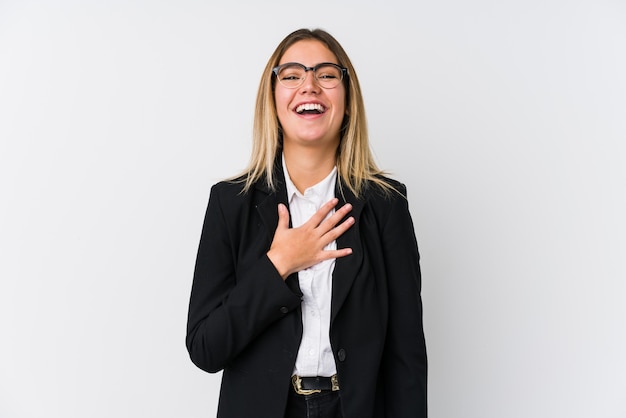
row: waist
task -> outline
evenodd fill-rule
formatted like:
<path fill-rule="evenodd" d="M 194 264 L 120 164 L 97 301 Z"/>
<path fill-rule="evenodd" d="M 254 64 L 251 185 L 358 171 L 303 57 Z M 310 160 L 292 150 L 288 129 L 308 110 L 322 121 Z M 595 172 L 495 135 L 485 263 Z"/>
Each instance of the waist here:
<path fill-rule="evenodd" d="M 323 391 L 339 391 L 340 388 L 337 376 L 336 374 L 330 377 L 303 377 L 296 375 L 292 376 L 292 385 L 296 393 L 302 395 L 310 395 L 315 393 L 319 393 Z"/>

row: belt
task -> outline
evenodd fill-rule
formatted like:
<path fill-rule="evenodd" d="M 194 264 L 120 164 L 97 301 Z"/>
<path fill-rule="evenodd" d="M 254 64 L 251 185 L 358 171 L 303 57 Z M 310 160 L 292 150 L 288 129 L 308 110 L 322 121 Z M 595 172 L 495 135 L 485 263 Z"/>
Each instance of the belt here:
<path fill-rule="evenodd" d="M 296 393 L 302 395 L 308 395 L 316 393 L 319 393 L 324 390 L 331 391 L 339 391 L 339 385 L 337 376 L 336 374 L 330 377 L 301 377 L 296 375 L 292 376 L 292 384 Z"/>

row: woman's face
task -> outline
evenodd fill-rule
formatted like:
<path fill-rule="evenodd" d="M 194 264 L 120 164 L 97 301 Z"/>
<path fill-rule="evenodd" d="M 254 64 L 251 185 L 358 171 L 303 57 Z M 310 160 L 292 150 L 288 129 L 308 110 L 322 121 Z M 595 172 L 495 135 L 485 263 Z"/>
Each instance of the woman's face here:
<path fill-rule="evenodd" d="M 299 87 L 292 89 L 283 86 L 277 80 L 274 92 L 278 118 L 283 130 L 283 137 L 284 145 L 288 147 L 292 144 L 303 145 L 309 147 L 331 147 L 335 149 L 339 146 L 340 130 L 345 113 L 345 88 L 342 81 L 336 88 L 322 88 L 317 82 L 312 71 L 307 71 L 304 83 Z M 288 48 L 280 60 L 279 65 L 290 62 L 296 62 L 311 68 L 322 62 L 338 63 L 334 54 L 321 42 L 314 40 L 299 41 Z M 316 111 L 301 111 L 305 104 L 316 104 Z"/>

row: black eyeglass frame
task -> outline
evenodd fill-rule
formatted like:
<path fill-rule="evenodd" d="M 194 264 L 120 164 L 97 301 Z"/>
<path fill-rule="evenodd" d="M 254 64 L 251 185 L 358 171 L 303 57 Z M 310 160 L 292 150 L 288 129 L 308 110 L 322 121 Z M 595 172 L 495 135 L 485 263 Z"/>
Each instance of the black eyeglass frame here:
<path fill-rule="evenodd" d="M 289 62 L 277 66 L 272 69 L 272 73 L 276 76 L 277 81 L 282 85 L 287 88 L 297 88 L 301 86 L 304 82 L 306 78 L 306 73 L 309 71 L 313 71 L 314 79 L 321 85 L 321 84 L 317 77 L 316 72 L 318 68 L 329 65 L 338 68 L 341 72 L 341 78 L 338 84 L 341 83 L 348 74 L 348 69 L 337 64 L 329 62 L 324 62 L 317 64 L 313 67 L 308 67 L 300 63 L 294 62 Z M 298 86 L 292 87 L 288 87 L 281 83 L 278 74 L 281 69 L 287 66 L 293 66 L 293 65 L 301 67 L 305 72 L 305 76 L 302 81 Z"/>

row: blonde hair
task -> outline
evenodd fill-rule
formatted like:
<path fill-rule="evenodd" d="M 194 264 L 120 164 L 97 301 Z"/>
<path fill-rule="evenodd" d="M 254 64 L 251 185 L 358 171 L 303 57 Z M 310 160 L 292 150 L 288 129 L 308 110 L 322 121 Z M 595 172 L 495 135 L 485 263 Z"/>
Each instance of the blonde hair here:
<path fill-rule="evenodd" d="M 364 104 L 358 79 L 349 57 L 337 40 L 324 30 L 299 29 L 288 35 L 278 46 L 267 63 L 261 79 L 257 95 L 253 129 L 253 146 L 251 158 L 247 168 L 239 179 L 245 183 L 243 191 L 247 192 L 256 182 L 263 180 L 271 190 L 275 190 L 276 182 L 274 170 L 276 159 L 282 149 L 282 137 L 276 109 L 274 94 L 275 79 L 272 70 L 277 65 L 288 48 L 301 40 L 316 40 L 322 42 L 337 58 L 339 65 L 348 69 L 347 75 L 343 80 L 346 90 L 346 114 L 342 125 L 336 163 L 340 184 L 344 183 L 357 198 L 361 195 L 368 182 L 379 185 L 384 192 L 388 192 L 394 188 L 382 178 L 384 173 L 376 165 L 369 144 Z"/>

